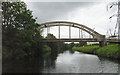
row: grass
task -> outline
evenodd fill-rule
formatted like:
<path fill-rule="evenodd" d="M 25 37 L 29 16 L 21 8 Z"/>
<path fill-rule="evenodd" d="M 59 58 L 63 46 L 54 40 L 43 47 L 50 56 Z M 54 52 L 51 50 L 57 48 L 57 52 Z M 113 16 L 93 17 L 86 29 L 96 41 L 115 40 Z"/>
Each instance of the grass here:
<path fill-rule="evenodd" d="M 120 49 L 118 44 L 112 44 L 108 45 L 97 50 L 96 53 L 100 56 L 102 56 L 110 58 L 116 58 L 114 59 L 120 58 Z"/>
<path fill-rule="evenodd" d="M 88 46 L 82 47 L 73 47 L 72 50 L 74 51 L 78 51 L 88 53 L 93 53 L 94 54 L 95 53 L 100 56 L 111 58 L 116 59 L 120 59 L 120 47 L 119 49 L 120 45 L 118 44 L 110 44 L 104 47 L 100 48 L 99 49 L 99 45 Z"/>
<path fill-rule="evenodd" d="M 100 47 L 97 45 L 92 45 L 94 46 L 90 46 L 78 47 L 73 47 L 72 50 L 74 51 L 78 51 L 87 52 L 91 53 L 92 52 L 96 49 Z"/>

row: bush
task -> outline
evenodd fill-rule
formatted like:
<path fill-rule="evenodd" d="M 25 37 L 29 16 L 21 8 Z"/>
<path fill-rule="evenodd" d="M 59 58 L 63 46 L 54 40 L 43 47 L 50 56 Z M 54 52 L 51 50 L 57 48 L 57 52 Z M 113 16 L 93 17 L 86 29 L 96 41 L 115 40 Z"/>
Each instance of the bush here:
<path fill-rule="evenodd" d="M 104 56 L 110 58 L 120 58 L 120 52 L 119 45 L 117 44 L 111 44 L 109 45 L 108 45 L 97 50 L 96 53 L 101 56 Z"/>
<path fill-rule="evenodd" d="M 49 46 L 45 45 L 43 45 L 43 51 L 46 52 L 50 52 L 51 50 L 51 48 Z"/>

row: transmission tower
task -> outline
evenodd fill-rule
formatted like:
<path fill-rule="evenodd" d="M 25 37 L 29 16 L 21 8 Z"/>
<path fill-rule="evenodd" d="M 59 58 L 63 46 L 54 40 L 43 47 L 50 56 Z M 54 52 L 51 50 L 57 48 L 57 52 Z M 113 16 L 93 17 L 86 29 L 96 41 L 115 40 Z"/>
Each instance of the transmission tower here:
<path fill-rule="evenodd" d="M 119 6 L 118 7 L 118 11 L 117 15 L 115 15 L 115 14 L 108 18 L 110 19 L 115 16 L 116 16 L 117 16 L 117 20 L 114 32 L 114 35 L 110 36 L 112 37 L 117 37 L 118 35 L 118 40 L 119 38 L 120 40 L 120 1 L 117 2 L 112 4 L 109 8 L 111 8 L 115 5 Z M 115 32 L 116 34 L 116 30 L 118 26 L 118 34 L 117 36 L 116 36 Z"/>
<path fill-rule="evenodd" d="M 118 23 L 117 21 L 118 25 L 118 39 L 120 39 L 120 1 L 118 1 Z"/>

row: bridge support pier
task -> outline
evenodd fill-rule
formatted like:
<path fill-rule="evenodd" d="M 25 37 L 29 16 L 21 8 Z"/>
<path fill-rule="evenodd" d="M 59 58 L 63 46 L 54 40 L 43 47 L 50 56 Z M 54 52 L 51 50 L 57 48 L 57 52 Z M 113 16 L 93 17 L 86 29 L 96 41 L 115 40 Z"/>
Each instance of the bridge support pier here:
<path fill-rule="evenodd" d="M 102 47 L 106 46 L 107 44 L 105 38 L 105 36 L 103 34 L 102 41 L 99 42 L 99 46 Z"/>
<path fill-rule="evenodd" d="M 106 42 L 104 41 L 100 41 L 99 44 L 100 47 L 102 47 L 106 46 Z"/>

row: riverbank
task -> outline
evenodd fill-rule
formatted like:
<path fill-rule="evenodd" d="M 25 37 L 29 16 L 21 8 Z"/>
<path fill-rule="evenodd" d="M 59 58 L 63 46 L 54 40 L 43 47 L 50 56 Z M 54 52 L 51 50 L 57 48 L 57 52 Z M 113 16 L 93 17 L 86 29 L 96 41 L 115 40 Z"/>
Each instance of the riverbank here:
<path fill-rule="evenodd" d="M 110 44 L 104 47 L 99 47 L 98 45 L 94 45 L 81 47 L 73 47 L 72 49 L 73 51 L 77 51 L 91 54 L 95 54 L 99 56 L 110 58 L 115 59 L 120 59 L 120 53 L 119 44 Z"/>

